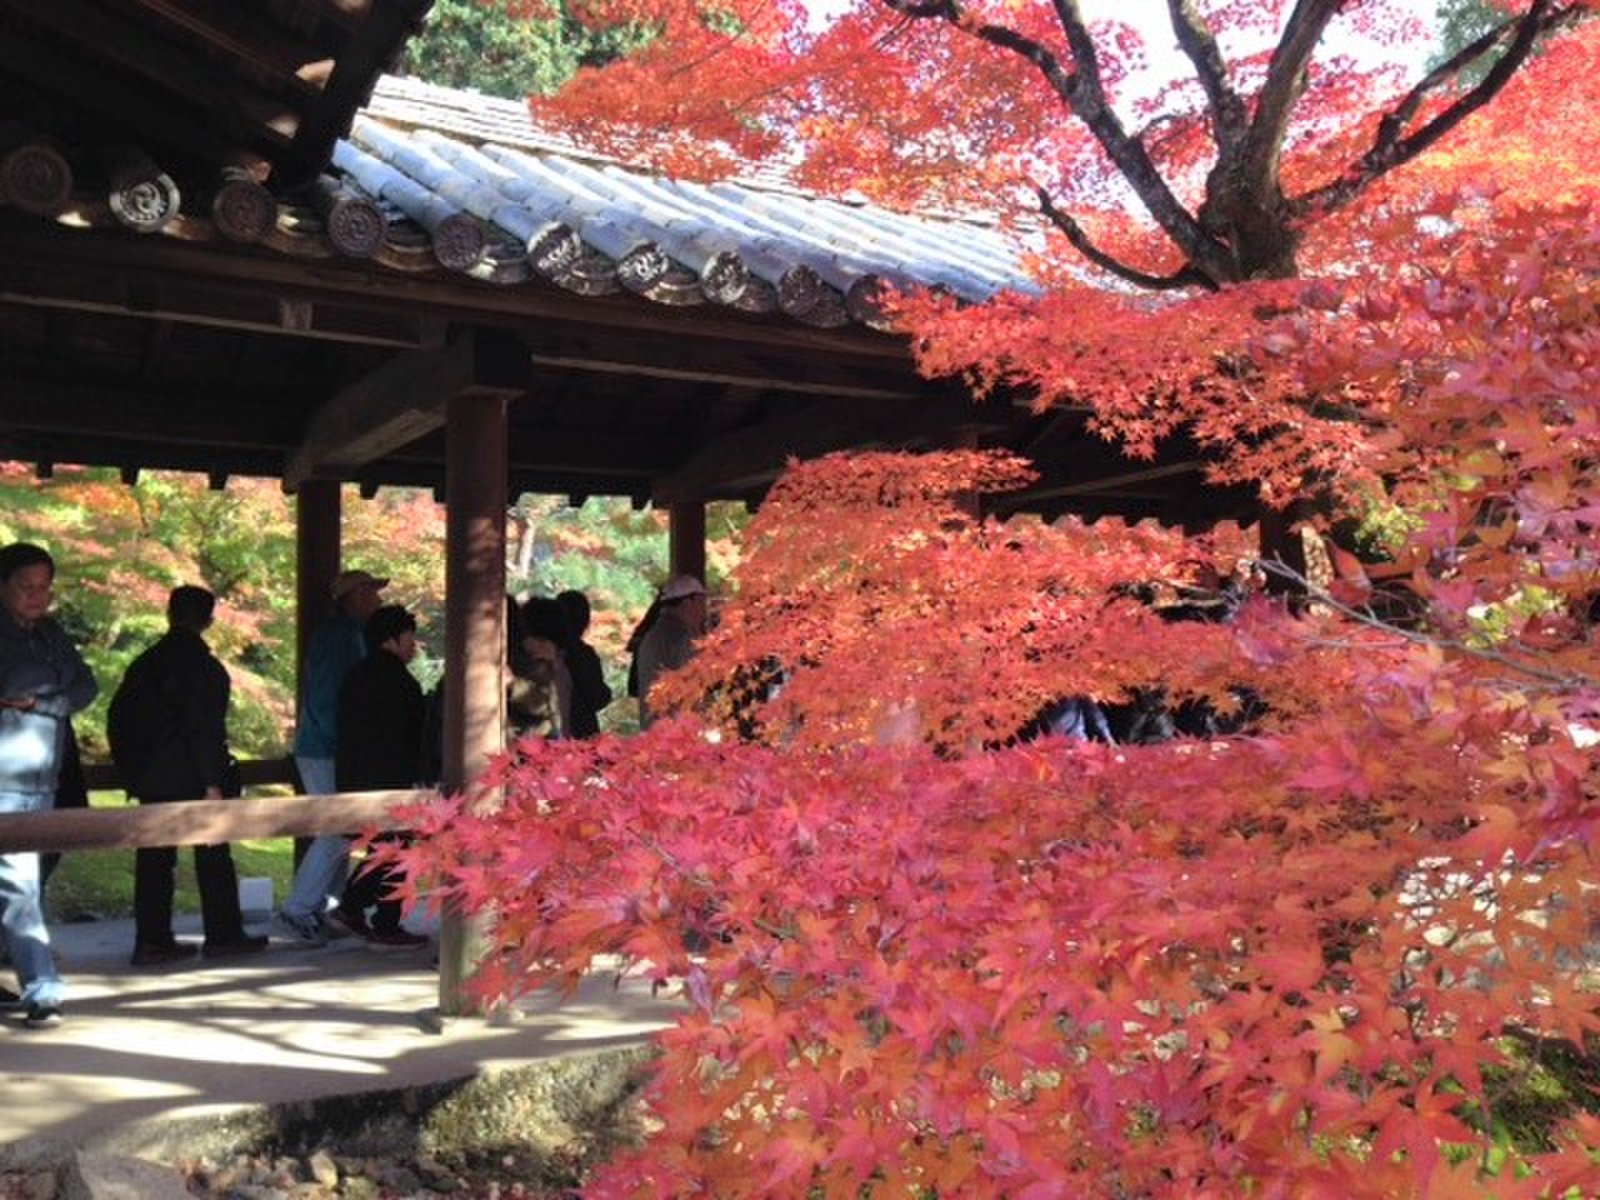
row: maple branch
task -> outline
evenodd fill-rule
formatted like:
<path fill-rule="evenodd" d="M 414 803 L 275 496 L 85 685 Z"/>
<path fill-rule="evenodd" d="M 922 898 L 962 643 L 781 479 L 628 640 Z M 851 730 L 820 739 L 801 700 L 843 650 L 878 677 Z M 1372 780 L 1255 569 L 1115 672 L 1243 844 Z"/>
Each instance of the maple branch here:
<path fill-rule="evenodd" d="M 1600 681 L 1582 674 L 1565 674 L 1507 655 L 1502 652 L 1471 645 L 1459 639 L 1447 638 L 1403 628 L 1374 615 L 1370 611 L 1353 607 L 1338 600 L 1280 558 L 1262 558 L 1257 561 L 1264 571 L 1294 584 L 1310 599 L 1361 625 L 1395 637 L 1410 644 L 1447 649 L 1478 660 L 1496 665 L 1558 692 L 1582 691 L 1595 687 Z"/>
<path fill-rule="evenodd" d="M 1217 290 L 1217 284 L 1192 265 L 1186 265 L 1178 271 L 1164 276 L 1153 275 L 1124 264 L 1094 244 L 1073 217 L 1056 206 L 1046 190 L 1040 186 L 1036 190 L 1041 212 L 1068 240 L 1078 252 L 1097 266 L 1122 280 L 1150 290 L 1173 290 L 1196 285 L 1212 291 Z"/>
<path fill-rule="evenodd" d="M 956 0 L 881 0 L 891 10 L 914 19 L 936 19 L 948 23 L 955 30 L 1012 53 L 1031 63 L 1073 114 L 1085 124 L 1159 226 L 1190 262 L 1191 281 L 1213 287 L 1232 277 L 1231 257 L 1226 247 L 1212 238 L 1175 196 L 1139 139 L 1128 134 L 1111 105 L 1102 82 L 1094 42 L 1075 0 L 1051 0 L 1072 52 L 1073 69 L 1069 71 L 1058 56 L 1040 42 L 1006 26 L 970 20 Z M 1063 227 L 1073 245 L 1080 243 Z"/>
<path fill-rule="evenodd" d="M 1243 194 L 1261 197 L 1276 185 L 1278 163 L 1292 112 L 1305 87 L 1307 68 L 1331 18 L 1337 13 L 1342 0 L 1299 0 L 1271 57 L 1253 120 L 1239 149 L 1235 189 Z"/>
<path fill-rule="evenodd" d="M 1295 214 L 1332 212 L 1348 203 L 1377 178 L 1412 159 L 1437 142 L 1472 113 L 1492 100 L 1525 62 L 1539 36 L 1579 22 L 1587 15 L 1577 6 L 1552 7 L 1552 0 L 1535 0 L 1527 12 L 1488 31 L 1423 77 L 1394 108 L 1380 120 L 1374 143 L 1338 180 L 1293 199 L 1289 206 Z M 1504 42 L 1509 32 L 1512 40 L 1481 81 L 1409 137 L 1400 136 L 1426 97 Z"/>
<path fill-rule="evenodd" d="M 1246 106 L 1232 85 L 1216 39 L 1192 0 L 1168 0 L 1169 16 L 1179 46 L 1194 65 L 1197 78 L 1206 95 L 1211 113 L 1215 140 L 1219 148 L 1233 146 L 1244 136 L 1247 120 Z"/>

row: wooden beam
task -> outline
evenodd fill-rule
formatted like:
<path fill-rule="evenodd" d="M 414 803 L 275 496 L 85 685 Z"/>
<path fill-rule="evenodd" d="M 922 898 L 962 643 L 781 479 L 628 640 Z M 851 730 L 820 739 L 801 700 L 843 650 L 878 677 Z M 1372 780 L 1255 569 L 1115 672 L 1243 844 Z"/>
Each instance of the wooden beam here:
<path fill-rule="evenodd" d="M 751 364 L 740 364 L 723 357 L 708 357 L 705 366 L 681 366 L 645 359 L 627 351 L 607 353 L 567 354 L 532 353 L 531 361 L 538 366 L 613 375 L 662 379 L 863 400 L 903 401 L 924 395 L 929 387 L 912 376 L 897 385 L 873 385 L 851 382 L 851 374 L 837 370 L 824 360 L 808 364 L 807 376 Z"/>
<path fill-rule="evenodd" d="M 212 131 L 201 118 L 202 110 L 156 98 L 151 92 L 119 82 L 115 75 L 62 52 L 44 42 L 7 27 L 5 36 L 0 36 L 0 66 L 47 95 L 64 94 L 77 97 L 96 97 L 98 113 L 108 117 L 114 114 L 120 122 L 139 129 L 154 144 L 209 161 L 222 162 L 238 148 L 231 140 Z"/>
<path fill-rule="evenodd" d="M 348 40 L 342 31 L 329 38 L 325 29 L 308 30 L 297 37 L 289 37 L 278 27 L 254 16 L 255 6 L 220 3 L 215 0 L 133 0 L 151 23 L 163 22 L 180 29 L 232 60 L 238 70 L 274 80 L 282 86 L 314 94 L 316 89 L 300 80 L 299 73 L 309 63 L 338 54 Z"/>
<path fill-rule="evenodd" d="M 161 445 L 200 446 L 278 452 L 295 438 L 295 415 L 277 396 L 232 392 L 226 421 L 203 422 L 196 417 L 215 405 L 215 388 L 159 389 L 150 385 L 122 388 L 12 376 L 0 391 L 0 413 L 9 431 L 88 439 L 105 439 Z M 0 369 L 6 366 L 5 356 L 0 353 Z"/>
<path fill-rule="evenodd" d="M 733 495 L 767 486 L 783 469 L 790 458 L 807 459 L 835 450 L 922 444 L 947 444 L 965 427 L 988 427 L 992 420 L 971 399 L 943 397 L 914 403 L 864 404 L 848 401 L 821 401 L 791 413 L 755 424 L 713 441 L 675 471 L 655 482 L 651 497 L 659 505 Z"/>
<path fill-rule="evenodd" d="M 319 100 L 306 113 L 287 152 L 275 157 L 271 183 L 282 189 L 307 185 L 326 166 L 336 140 L 348 129 L 353 115 L 369 96 L 376 77 L 388 67 L 407 38 L 418 31 L 434 0 L 386 0 L 382 5 L 369 5 L 340 54 Z"/>
<path fill-rule="evenodd" d="M 174 95 L 208 115 L 212 123 L 224 125 L 234 142 L 255 141 L 264 135 L 272 136 L 273 123 L 291 110 L 283 102 L 253 87 L 254 77 L 223 59 L 191 53 L 162 33 L 146 19 L 121 18 L 109 5 L 81 0 L 52 0 L 30 7 L 30 17 L 69 41 L 83 38 L 85 30 L 94 29 L 95 54 L 118 64 L 125 71 L 141 78 L 158 91 Z M 292 75 L 277 75 L 272 80 L 283 90 L 298 94 L 303 103 L 316 98 L 318 92 Z"/>
<path fill-rule="evenodd" d="M 412 348 L 430 347 L 439 343 L 439 323 L 397 314 L 392 316 L 332 304 L 320 305 L 307 301 L 285 301 L 276 296 L 220 294 L 207 289 L 159 287 L 154 293 L 133 297 L 115 275 L 93 280 L 56 277 L 52 280 L 26 281 L 12 277 L 0 290 L 0 302 L 27 307 L 114 315 L 336 342 Z M 297 322 L 285 320 L 285 303 L 308 318 Z"/>
<path fill-rule="evenodd" d="M 217 844 L 255 838 L 352 832 L 368 828 L 391 829 L 393 808 L 427 801 L 438 793 L 424 790 L 351 793 L 337 795 L 199 800 L 112 809 L 97 808 L 49 810 L 0 816 L 0 853 Z"/>
<path fill-rule="evenodd" d="M 490 394 L 508 397 L 526 389 L 525 363 L 519 366 L 515 349 L 504 345 L 501 339 L 487 339 L 497 353 L 480 353 L 480 339 L 465 331 L 440 351 L 405 351 L 337 395 L 317 412 L 299 448 L 290 457 L 284 473 L 285 486 L 291 489 L 317 476 L 342 477 L 443 426 L 448 402 L 457 396 Z"/>
<path fill-rule="evenodd" d="M 418 314 L 460 322 L 485 321 L 524 328 L 534 319 L 551 329 L 640 331 L 672 338 L 762 347 L 840 361 L 875 362 L 892 371 L 914 372 L 906 338 L 861 328 L 817 329 L 785 321 L 703 308 L 685 309 L 654 304 L 629 295 L 575 299 L 569 292 L 541 283 L 495 286 L 464 277 L 403 274 L 344 259 L 300 260 L 263 254 L 228 244 L 193 245 L 165 236 L 152 239 L 91 235 L 42 224 L 37 219 L 6 220 L 0 212 L 0 262 L 9 277 L 30 266 L 48 275 L 72 264 L 96 271 L 121 270 L 152 283 L 206 281 L 215 292 L 255 295 L 277 291 L 292 292 L 311 300 L 360 305 L 373 311 Z"/>
<path fill-rule="evenodd" d="M 1205 470 L 1206 463 L 1189 460 L 1180 462 L 1153 466 L 1079 480 L 1072 483 L 1010 493 L 1001 497 L 1006 508 L 1025 508 L 1031 503 L 1042 500 L 1124 491 L 1129 487 L 1186 475 L 1197 475 Z"/>

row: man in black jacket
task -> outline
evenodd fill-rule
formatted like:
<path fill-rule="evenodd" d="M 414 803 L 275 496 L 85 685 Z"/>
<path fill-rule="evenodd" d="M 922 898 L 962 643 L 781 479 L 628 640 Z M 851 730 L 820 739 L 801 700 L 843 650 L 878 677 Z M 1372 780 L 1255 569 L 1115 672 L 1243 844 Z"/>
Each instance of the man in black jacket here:
<path fill-rule="evenodd" d="M 364 628 L 368 656 L 347 673 L 339 696 L 335 773 L 339 792 L 410 789 L 422 778 L 421 756 L 425 706 L 421 687 L 406 665 L 417 655 L 416 619 L 401 605 L 381 606 L 367 618 Z M 389 870 L 369 868 L 353 874 L 329 920 L 376 947 L 411 948 L 426 945 L 429 939 L 401 928 L 402 904 L 389 895 L 397 879 Z"/>
<path fill-rule="evenodd" d="M 132 662 L 110 706 L 107 730 L 113 756 L 128 793 L 146 804 L 236 795 L 235 770 L 227 745 L 226 720 L 230 691 L 229 675 L 201 636 L 212 623 L 215 597 L 202 587 L 180 586 L 170 592 L 167 610 L 169 631 Z M 171 930 L 176 850 L 172 846 L 138 849 L 135 876 L 136 941 L 131 961 L 134 966 L 166 965 L 193 957 L 196 947 L 175 941 Z M 248 935 L 243 928 L 236 873 L 228 844 L 195 846 L 195 866 L 202 907 L 206 957 L 220 957 L 263 950 L 267 937 Z"/>

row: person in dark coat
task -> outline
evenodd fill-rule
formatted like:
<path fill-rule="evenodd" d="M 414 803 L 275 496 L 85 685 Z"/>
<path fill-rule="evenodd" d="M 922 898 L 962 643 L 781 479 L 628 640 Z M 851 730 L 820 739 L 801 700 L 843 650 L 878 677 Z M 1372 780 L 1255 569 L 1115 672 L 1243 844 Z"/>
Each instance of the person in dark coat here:
<path fill-rule="evenodd" d="M 204 588 L 185 585 L 172 589 L 167 603 L 168 632 L 133 661 L 112 700 L 106 725 L 112 753 L 127 792 L 145 805 L 200 799 L 214 800 L 238 794 L 237 769 L 228 748 L 226 722 L 231 686 L 227 671 L 214 656 L 203 638 L 213 619 L 215 596 Z M 139 847 L 135 864 L 135 941 L 132 966 L 164 966 L 193 957 L 197 947 L 174 939 L 172 925 L 176 848 Z M 245 933 L 241 914 L 237 878 L 229 844 L 195 845 L 194 859 L 203 917 L 205 956 L 220 957 L 264 950 L 268 938 Z"/>
<path fill-rule="evenodd" d="M 425 704 L 421 687 L 406 665 L 417 655 L 416 619 L 399 604 L 380 607 L 366 620 L 364 631 L 368 655 L 347 674 L 339 695 L 336 782 L 340 792 L 411 789 L 420 780 Z M 390 895 L 397 878 L 387 869 L 370 867 L 354 873 L 329 919 L 372 945 L 401 948 L 426 946 L 428 938 L 406 931 L 401 925 L 402 905 Z"/>
<path fill-rule="evenodd" d="M 600 732 L 599 712 L 611 703 L 613 693 L 605 681 L 602 664 L 597 651 L 582 638 L 589 625 L 591 613 L 590 603 L 582 591 L 568 589 L 555 597 L 567 616 L 568 640 L 564 649 L 564 658 L 571 678 L 570 721 L 568 736 L 576 738 L 594 737 Z"/>

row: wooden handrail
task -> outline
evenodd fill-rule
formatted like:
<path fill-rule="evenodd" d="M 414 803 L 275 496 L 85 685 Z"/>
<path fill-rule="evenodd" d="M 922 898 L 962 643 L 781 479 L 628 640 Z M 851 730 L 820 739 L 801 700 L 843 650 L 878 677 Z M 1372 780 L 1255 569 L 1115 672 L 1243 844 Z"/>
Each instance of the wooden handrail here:
<path fill-rule="evenodd" d="M 245 787 L 276 785 L 288 785 L 298 788 L 299 781 L 293 758 L 285 757 L 265 759 L 243 759 L 238 762 L 242 782 Z M 109 762 L 92 762 L 82 764 L 86 787 L 91 791 L 123 790 L 122 780 L 114 764 Z"/>
<path fill-rule="evenodd" d="M 245 839 L 351 832 L 372 828 L 394 829 L 393 808 L 429 801 L 439 794 L 429 789 L 296 796 L 183 801 L 122 808 L 80 808 L 0 815 L 0 853 L 217 844 Z"/>

